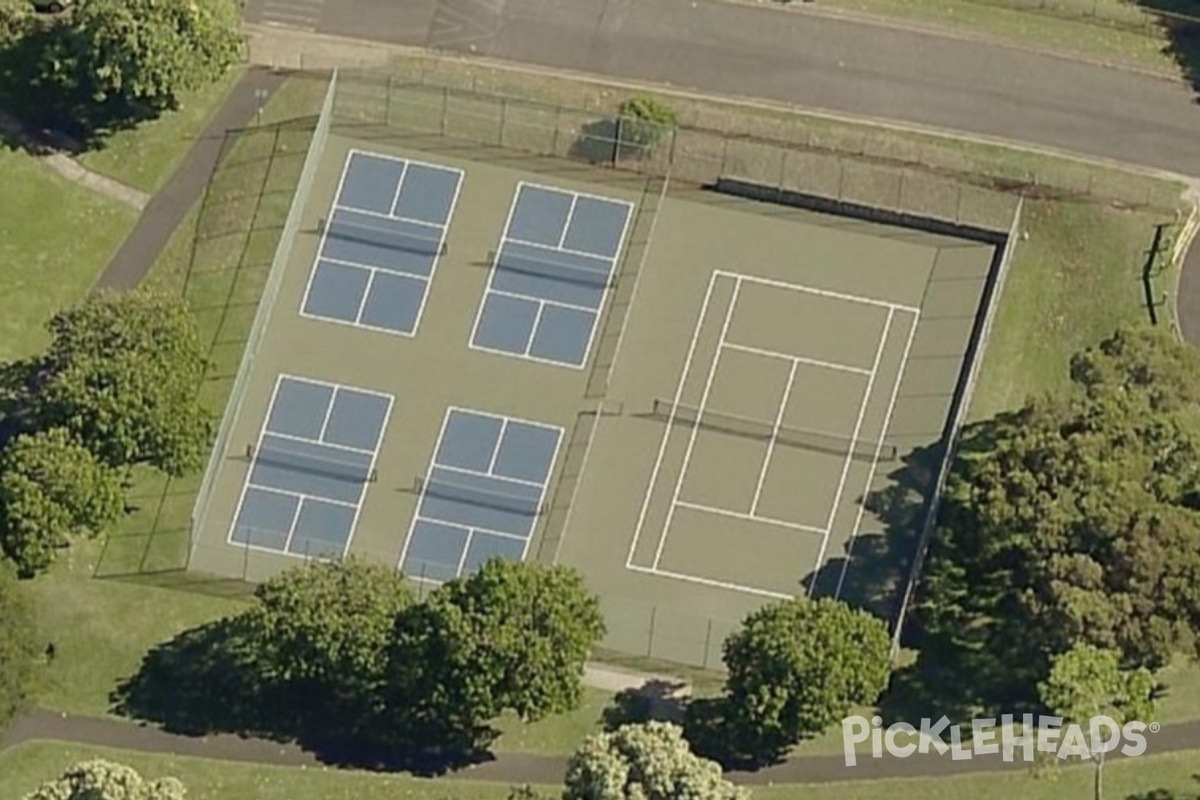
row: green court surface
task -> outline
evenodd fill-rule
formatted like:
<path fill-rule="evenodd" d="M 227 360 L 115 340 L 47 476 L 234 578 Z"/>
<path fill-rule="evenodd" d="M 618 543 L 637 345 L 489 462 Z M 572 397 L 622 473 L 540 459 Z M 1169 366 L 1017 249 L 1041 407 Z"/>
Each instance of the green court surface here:
<path fill-rule="evenodd" d="M 915 547 L 916 532 L 995 254 L 995 246 L 767 204 L 628 173 L 397 132 L 336 127 L 324 150 L 279 289 L 211 478 L 211 497 L 194 529 L 190 568 L 257 581 L 304 558 L 356 554 L 395 564 L 426 586 L 465 573 L 489 554 L 576 566 L 601 598 L 609 628 L 606 649 L 709 667 L 719 660 L 720 643 L 744 614 L 771 599 L 806 593 L 840 596 L 890 614 Z M 400 238 L 425 282 L 385 271 L 389 258 L 371 219 L 417 231 L 398 216 L 414 164 L 443 181 L 445 221 L 425 246 Z M 364 210 L 338 235 L 334 199 Z M 611 278 L 583 275 L 612 243 Z M 381 257 L 371 274 L 340 262 Z M 501 270 L 516 248 L 533 260 Z M 351 151 L 372 156 L 347 170 Z M 390 197 L 390 158 L 400 182 Z"/>

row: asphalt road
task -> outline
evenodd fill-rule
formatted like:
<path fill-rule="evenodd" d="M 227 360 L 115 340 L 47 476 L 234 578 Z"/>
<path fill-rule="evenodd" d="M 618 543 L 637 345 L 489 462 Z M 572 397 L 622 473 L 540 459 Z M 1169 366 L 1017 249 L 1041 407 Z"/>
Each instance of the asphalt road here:
<path fill-rule="evenodd" d="M 1024 142 L 1200 176 L 1200 110 L 1194 89 L 1180 82 L 990 44 L 791 11 L 731 4 L 712 0 L 248 0 L 249 21 L 284 23 L 349 37 L 476 54 L 504 60 L 673 85 L 722 94 L 747 96 Z"/>

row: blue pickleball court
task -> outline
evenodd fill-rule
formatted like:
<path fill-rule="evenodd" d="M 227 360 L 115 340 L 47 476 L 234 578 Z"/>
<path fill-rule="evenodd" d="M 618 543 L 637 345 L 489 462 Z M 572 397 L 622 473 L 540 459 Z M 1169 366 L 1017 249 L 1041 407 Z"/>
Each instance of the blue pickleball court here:
<path fill-rule="evenodd" d="M 330 217 L 322 222 L 321 242 L 302 305 L 302 315 L 406 335 L 415 335 L 439 258 L 445 251 L 447 233 L 464 175 L 457 169 L 353 150 L 348 154 Z"/>
<path fill-rule="evenodd" d="M 518 185 L 499 249 L 495 254 L 489 284 L 477 314 L 470 345 L 475 348 L 579 369 L 586 363 L 597 322 L 608 290 L 613 285 L 615 266 L 621 252 L 633 206 L 628 202 L 522 182 Z"/>
<path fill-rule="evenodd" d="M 251 463 L 228 539 L 229 543 L 287 554 L 309 557 L 341 557 L 347 552 L 368 486 L 374 479 L 374 463 L 393 404 L 392 395 L 291 376 L 280 375 L 257 443 L 246 450 Z"/>
<path fill-rule="evenodd" d="M 400 568 L 407 576 L 440 583 L 472 572 L 489 559 L 498 557 L 519 561 L 524 559 L 538 519 L 544 512 L 545 496 L 563 434 L 562 428 L 476 411 L 451 408 L 445 417 L 434 454 L 426 475 L 416 483 L 421 498 L 402 553 Z"/>

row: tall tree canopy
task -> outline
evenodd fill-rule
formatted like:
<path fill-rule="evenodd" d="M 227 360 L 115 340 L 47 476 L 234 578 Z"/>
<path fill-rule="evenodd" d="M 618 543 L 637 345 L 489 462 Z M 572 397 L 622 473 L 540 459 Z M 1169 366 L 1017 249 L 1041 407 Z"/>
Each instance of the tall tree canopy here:
<path fill-rule="evenodd" d="M 49 567 L 58 552 L 69 545 L 72 537 L 80 534 L 94 536 L 107 530 L 120 518 L 124 507 L 120 473 L 97 461 L 90 451 L 75 441 L 69 432 L 61 427 L 42 432 L 17 436 L 0 455 L 0 548 L 24 576 L 30 576 Z"/>
<path fill-rule="evenodd" d="M 149 781 L 128 766 L 99 759 L 95 759 L 76 764 L 68 769 L 57 779 L 46 783 L 32 793 L 26 795 L 25 800 L 184 800 L 186 792 L 183 783 L 172 777 Z"/>
<path fill-rule="evenodd" d="M 401 573 L 389 566 L 350 558 L 343 562 L 316 562 L 287 570 L 256 587 L 257 604 L 242 615 L 241 629 L 258 665 L 262 682 L 281 688 L 286 696 L 293 698 L 295 710 L 314 714 L 327 733 L 346 735 L 362 731 L 379 711 L 386 673 L 389 644 L 397 616 L 415 600 Z"/>
<path fill-rule="evenodd" d="M 1120 330 L 1099 345 L 1075 356 L 1070 368 L 1074 389 L 1067 397 L 1034 399 L 1019 411 L 980 424 L 966 435 L 943 499 L 935 541 L 926 569 L 921 616 L 929 633 L 961 651 L 1005 667 L 993 691 L 1029 693 L 1048 673 L 1051 658 L 1081 641 L 1118 651 L 1123 664 L 1159 668 L 1179 649 L 1196 652 L 1200 597 L 1200 362 L 1192 349 L 1153 329 Z"/>
<path fill-rule="evenodd" d="M 0 563 L 0 729 L 4 728 L 29 702 L 36 660 L 41 651 L 38 641 L 32 603 L 10 566 Z"/>
<path fill-rule="evenodd" d="M 66 427 L 103 462 L 118 467 L 146 463 L 176 477 L 200 467 L 212 428 L 212 415 L 199 404 L 198 392 L 207 362 L 195 324 L 182 299 L 169 295 L 140 290 L 121 294 L 104 292 L 54 316 L 49 324 L 53 339 L 45 357 L 41 378 L 30 399 L 42 427 Z"/>
<path fill-rule="evenodd" d="M 580 700 L 582 671 L 587 656 L 605 631 L 597 597 L 587 590 L 577 570 L 492 559 L 470 577 L 445 583 L 421 604 L 398 616 L 390 668 L 391 717 L 388 724 L 401 731 L 423 733 L 444 744 L 466 748 L 476 746 L 486 723 L 507 709 L 529 720 L 575 708 Z"/>
<path fill-rule="evenodd" d="M 67 24 L 77 78 L 89 81 L 87 87 L 97 102 L 121 101 L 134 102 L 157 110 L 175 107 L 181 94 L 216 80 L 236 64 L 242 47 L 240 2 L 233 0 L 79 0 Z"/>
<path fill-rule="evenodd" d="M 706 745 L 715 732 L 729 756 L 759 763 L 773 761 L 805 737 L 816 735 L 845 716 L 852 706 L 872 704 L 886 687 L 890 671 L 890 639 L 883 623 L 872 615 L 832 599 L 798 598 L 767 605 L 747 616 L 741 628 L 725 640 L 723 657 L 728 673 L 721 702 L 719 730 L 705 735 Z"/>
<path fill-rule="evenodd" d="M 563 800 L 749 800 L 749 791 L 727 782 L 718 763 L 694 756 L 679 727 L 663 722 L 624 725 L 613 732 L 597 734 L 587 738 L 569 761 Z"/>

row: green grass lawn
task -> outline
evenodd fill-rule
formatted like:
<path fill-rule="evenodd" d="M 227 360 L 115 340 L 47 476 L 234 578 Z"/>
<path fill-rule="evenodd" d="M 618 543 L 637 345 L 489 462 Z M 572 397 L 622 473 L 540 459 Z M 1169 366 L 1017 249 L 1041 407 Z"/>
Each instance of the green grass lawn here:
<path fill-rule="evenodd" d="M 86 167 L 144 192 L 153 193 L 171 176 L 205 126 L 240 78 L 243 70 L 239 67 L 220 81 L 184 96 L 178 109 L 129 129 L 114 133 L 98 149 L 82 154 L 77 160 Z"/>
<path fill-rule="evenodd" d="M 136 221 L 136 212 L 63 178 L 23 152 L 0 148 L 0 174 L 3 178 L 3 210 L 0 214 L 0 360 L 8 360 L 33 354 L 49 340 L 44 325 L 52 314 L 82 297 L 105 267 Z"/>
<path fill-rule="evenodd" d="M 1152 14 L 1125 0 L 1059 0 L 1045 5 L 1059 10 L 1036 10 L 1039 4 L 985 0 L 822 0 L 821 5 L 936 26 L 950 30 L 985 35 L 1062 53 L 1128 64 L 1153 70 L 1178 71 L 1173 58 L 1167 51 L 1168 41 L 1165 32 L 1156 25 Z"/>
<path fill-rule="evenodd" d="M 4 797 L 20 797 L 74 763 L 95 757 L 126 763 L 148 778 L 175 777 L 185 783 L 189 800 L 227 800 L 231 798 L 261 800 L 505 800 L 509 786 L 493 783 L 447 779 L 430 780 L 350 771 L 261 766 L 184 757 L 149 755 L 105 748 L 84 747 L 52 742 L 30 742 L 0 753 L 0 785 L 5 788 Z M 887 780 L 752 788 L 752 800 L 894 800 L 898 797 L 918 797 L 924 800 L 1013 800 L 1054 800 L 1091 797 L 1092 769 L 1078 766 L 1056 769 L 1040 778 L 1024 770 L 930 779 Z M 1121 800 L 1160 789 L 1177 791 L 1183 797 L 1196 793 L 1195 766 L 1200 750 L 1114 762 L 1105 769 L 1105 796 Z M 556 787 L 540 787 L 547 799 L 557 796 Z"/>

